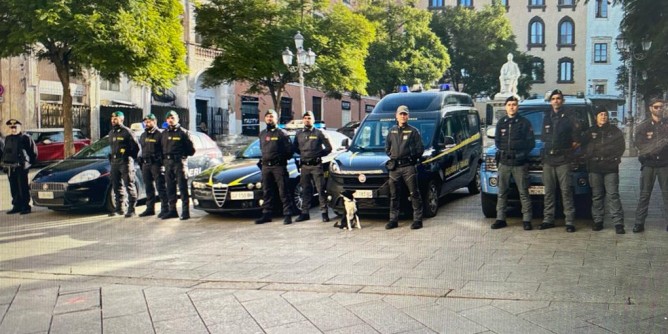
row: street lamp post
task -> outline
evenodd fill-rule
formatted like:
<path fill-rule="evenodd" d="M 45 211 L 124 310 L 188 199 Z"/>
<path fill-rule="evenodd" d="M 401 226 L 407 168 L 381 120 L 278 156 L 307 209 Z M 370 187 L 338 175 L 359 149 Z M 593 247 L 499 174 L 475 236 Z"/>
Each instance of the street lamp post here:
<path fill-rule="evenodd" d="M 634 105 L 634 99 L 636 99 L 636 95 L 637 81 L 634 88 L 633 82 L 633 59 L 640 60 L 644 60 L 646 56 L 645 52 L 646 52 L 651 48 L 652 42 L 644 39 L 641 44 L 643 52 L 637 52 L 631 44 L 621 35 L 616 38 L 616 46 L 626 57 L 625 62 L 628 68 L 628 74 L 627 72 L 628 82 L 627 94 L 628 98 L 628 119 L 627 123 L 628 127 L 628 143 L 627 147 L 630 156 L 635 156 L 637 153 L 633 145 L 634 126 L 635 120 L 633 109 Z"/>
<path fill-rule="evenodd" d="M 303 115 L 306 111 L 304 85 L 304 73 L 310 73 L 315 66 L 316 55 L 309 47 L 308 51 L 304 50 L 303 45 L 304 38 L 299 31 L 294 37 L 295 45 L 297 52 L 297 65 L 292 65 L 293 55 L 288 46 L 282 53 L 282 61 L 287 66 L 288 70 L 292 73 L 298 72 L 300 88 L 300 94 L 301 114 Z"/>

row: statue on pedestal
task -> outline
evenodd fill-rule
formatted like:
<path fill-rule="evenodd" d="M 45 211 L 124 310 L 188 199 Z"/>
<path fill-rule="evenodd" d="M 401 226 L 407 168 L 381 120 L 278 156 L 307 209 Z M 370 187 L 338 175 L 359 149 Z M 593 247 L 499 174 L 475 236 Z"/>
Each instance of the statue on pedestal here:
<path fill-rule="evenodd" d="M 513 60 L 513 56 L 510 52 L 507 56 L 507 61 L 502 67 L 500 71 L 500 95 L 504 96 L 517 95 L 517 90 L 518 80 L 521 75 L 519 67 Z"/>

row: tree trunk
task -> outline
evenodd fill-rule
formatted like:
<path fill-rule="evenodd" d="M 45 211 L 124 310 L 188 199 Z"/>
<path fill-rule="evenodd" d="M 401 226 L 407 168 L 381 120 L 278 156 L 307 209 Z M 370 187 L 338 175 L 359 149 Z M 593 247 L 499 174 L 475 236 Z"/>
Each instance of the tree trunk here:
<path fill-rule="evenodd" d="M 63 116 L 64 140 L 64 157 L 67 158 L 71 156 L 76 152 L 73 144 L 73 131 L 72 102 L 72 97 L 70 87 L 70 70 L 68 64 L 61 59 L 52 59 L 63 88 L 63 96 L 62 100 Z"/>

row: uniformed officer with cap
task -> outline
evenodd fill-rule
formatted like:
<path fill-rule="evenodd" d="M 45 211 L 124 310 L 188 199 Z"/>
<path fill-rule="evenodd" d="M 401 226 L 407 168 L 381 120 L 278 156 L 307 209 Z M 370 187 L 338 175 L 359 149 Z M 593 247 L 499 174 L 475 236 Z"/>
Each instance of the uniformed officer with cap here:
<path fill-rule="evenodd" d="M 140 136 L 139 143 L 141 147 L 141 155 L 139 159 L 147 197 L 146 210 L 138 216 L 143 217 L 155 215 L 155 204 L 157 200 L 155 192 L 156 192 L 156 187 L 161 204 L 161 210 L 158 217 L 161 218 L 168 213 L 169 209 L 165 181 L 164 167 L 162 163 L 163 156 L 162 151 L 162 142 L 161 140 L 162 132 L 157 126 L 157 119 L 155 115 L 151 113 L 144 117 L 143 121 L 145 126 L 144 133 Z"/>
<path fill-rule="evenodd" d="M 195 155 L 195 150 L 193 142 L 188 131 L 179 125 L 179 115 L 173 110 L 168 112 L 165 116 L 168 126 L 166 130 L 161 134 L 161 140 L 166 183 L 169 206 L 169 211 L 161 219 L 167 219 L 179 217 L 176 207 L 177 199 L 177 183 L 182 203 L 181 220 L 186 220 L 190 218 L 189 208 L 188 175 L 187 157 Z"/>
<path fill-rule="evenodd" d="M 634 233 L 643 232 L 646 218 L 648 214 L 649 204 L 654 184 L 657 180 L 660 187 L 663 200 L 663 207 L 664 219 L 668 221 L 668 118 L 664 117 L 665 100 L 655 98 L 650 101 L 649 106 L 651 116 L 640 124 L 636 129 L 634 136 L 634 143 L 638 150 L 638 158 L 641 164 L 640 187 L 640 194 L 636 211 L 635 224 L 633 230 Z"/>
<path fill-rule="evenodd" d="M 30 199 L 30 192 L 28 178 L 29 167 L 36 162 L 37 156 L 37 149 L 35 144 L 31 137 L 21 131 L 21 122 L 15 119 L 10 119 L 5 123 L 11 129 L 11 134 L 5 138 L 5 146 L 2 155 L 2 166 L 7 172 L 10 185 L 10 189 L 12 197 L 12 209 L 6 214 L 13 214 L 18 213 L 23 214 L 27 214 L 31 212 Z"/>
<path fill-rule="evenodd" d="M 277 128 L 277 113 L 273 110 L 269 109 L 265 114 L 266 129 L 260 132 L 259 136 L 259 140 L 262 156 L 260 163 L 261 167 L 263 195 L 262 217 L 255 221 L 256 224 L 262 224 L 272 221 L 272 211 L 277 190 L 282 203 L 284 219 L 284 224 L 292 224 L 291 215 L 292 198 L 288 191 L 288 182 L 287 161 L 292 158 L 293 153 L 291 140 L 288 135 L 284 130 Z"/>
<path fill-rule="evenodd" d="M 295 136 L 293 147 L 294 151 L 300 155 L 299 164 L 301 168 L 301 174 L 300 182 L 302 190 L 302 204 L 301 213 L 296 220 L 298 222 L 310 219 L 309 211 L 313 194 L 313 183 L 318 193 L 323 222 L 328 222 L 329 220 L 325 190 L 325 181 L 322 163 L 322 158 L 332 152 L 332 147 L 328 139 L 321 130 L 317 129 L 313 126 L 314 119 L 312 111 L 308 111 L 303 114 L 303 119 L 304 129 L 297 132 Z"/>
<path fill-rule="evenodd" d="M 400 203 L 398 193 L 401 180 L 403 179 L 408 189 L 413 209 L 413 222 L 410 229 L 419 229 L 423 227 L 422 219 L 423 215 L 423 207 L 422 200 L 418 185 L 417 174 L 417 166 L 424 151 L 424 147 L 421 135 L 418 129 L 408 124 L 409 110 L 407 106 L 402 105 L 397 108 L 396 115 L 397 124 L 390 129 L 387 136 L 385 144 L 385 150 L 390 159 L 386 165 L 389 172 L 390 204 L 390 219 L 384 228 L 391 229 L 398 227 Z"/>
<path fill-rule="evenodd" d="M 130 129 L 123 124 L 124 120 L 124 113 L 121 111 L 114 111 L 111 116 L 112 128 L 109 133 L 111 151 L 109 157 L 111 165 L 111 169 L 110 176 L 115 197 L 115 211 L 110 213 L 109 216 L 123 215 L 127 218 L 135 216 L 135 208 L 137 200 L 137 190 L 135 184 L 135 166 L 134 162 L 137 158 L 139 153 L 139 145 L 134 135 Z M 124 213 L 123 206 L 125 198 L 127 192 L 127 212 Z"/>
<path fill-rule="evenodd" d="M 592 214 L 593 222 L 592 231 L 599 231 L 603 229 L 605 210 L 609 214 L 616 229 L 616 234 L 624 234 L 624 217 L 619 190 L 619 165 L 626 147 L 622 131 L 609 123 L 609 116 L 606 107 L 599 107 L 596 111 L 596 124 L 587 130 L 583 138 L 583 142 L 589 180 L 592 192 Z"/>
<path fill-rule="evenodd" d="M 571 164 L 575 151 L 580 145 L 581 131 L 579 123 L 571 112 L 563 107 L 564 97 L 560 90 L 556 89 L 551 92 L 550 97 L 551 110 L 545 112 L 543 119 L 541 138 L 544 144 L 542 154 L 544 189 L 545 193 L 544 204 L 543 221 L 539 228 L 541 230 L 555 227 L 554 221 L 557 194 L 558 188 L 561 194 L 567 232 L 575 232 L 574 220 L 575 216 L 575 210 L 573 198 L 573 191 L 571 185 Z"/>
<path fill-rule="evenodd" d="M 518 107 L 519 99 L 515 96 L 509 96 L 505 102 L 506 115 L 497 122 L 495 134 L 495 144 L 497 148 L 496 160 L 498 164 L 498 184 L 499 192 L 496 210 L 498 219 L 491 225 L 492 230 L 507 227 L 506 217 L 507 199 L 510 190 L 509 186 L 511 177 L 515 180 L 520 197 L 523 220 L 523 230 L 532 230 L 532 205 L 529 193 L 529 172 L 528 168 L 529 154 L 535 145 L 534 133 L 530 121 L 518 114 Z"/>

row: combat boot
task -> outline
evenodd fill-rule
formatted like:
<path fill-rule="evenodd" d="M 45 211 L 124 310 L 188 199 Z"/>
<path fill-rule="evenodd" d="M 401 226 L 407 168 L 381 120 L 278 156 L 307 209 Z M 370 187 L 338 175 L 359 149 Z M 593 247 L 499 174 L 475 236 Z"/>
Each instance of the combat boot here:
<path fill-rule="evenodd" d="M 16 207 L 13 207 L 12 209 L 6 212 L 6 214 L 14 214 L 22 212 L 20 211 L 22 210 Z"/>
<path fill-rule="evenodd" d="M 182 210 L 181 217 L 180 215 L 180 220 L 186 220 L 190 219 L 190 215 L 189 210 Z"/>
<path fill-rule="evenodd" d="M 262 224 L 267 223 L 272 221 L 272 218 L 271 213 L 263 213 L 262 217 L 258 218 L 260 219 L 255 220 L 255 224 Z"/>
<path fill-rule="evenodd" d="M 329 222 L 330 220 L 329 215 L 328 217 L 328 212 L 323 212 L 322 215 L 322 222 Z"/>
<path fill-rule="evenodd" d="M 301 213 L 295 220 L 295 222 L 298 222 L 310 220 L 310 216 L 309 214 L 305 214 Z"/>
<path fill-rule="evenodd" d="M 179 218 L 177 211 L 173 210 L 175 211 L 169 211 L 164 215 L 160 218 L 164 220 L 174 218 Z"/>
<path fill-rule="evenodd" d="M 292 222 L 291 215 L 288 215 L 284 216 L 284 219 L 283 224 L 287 225 L 292 224 Z"/>
<path fill-rule="evenodd" d="M 138 215 L 140 217 L 144 217 L 151 216 L 155 215 L 155 211 L 153 210 L 146 209 L 146 210 Z"/>

